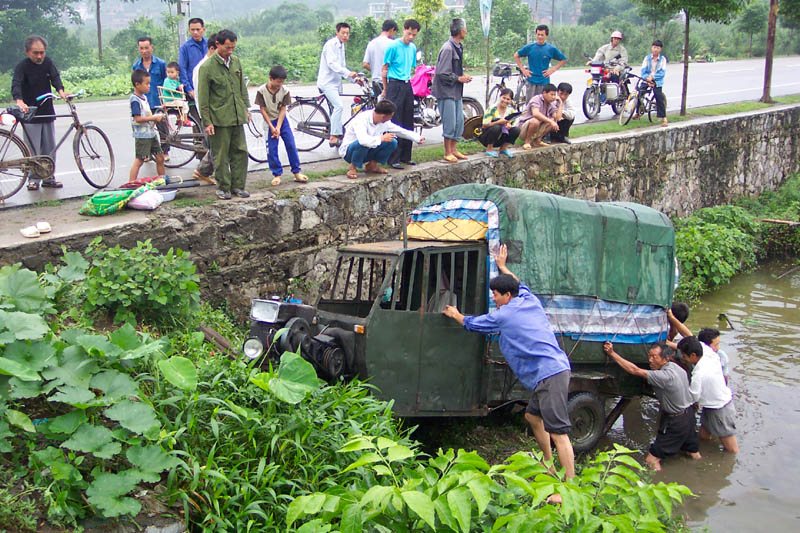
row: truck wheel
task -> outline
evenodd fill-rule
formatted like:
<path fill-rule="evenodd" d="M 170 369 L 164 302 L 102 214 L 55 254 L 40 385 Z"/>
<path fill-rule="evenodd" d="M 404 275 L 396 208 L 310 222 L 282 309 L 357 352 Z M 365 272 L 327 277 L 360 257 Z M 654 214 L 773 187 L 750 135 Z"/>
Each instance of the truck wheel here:
<path fill-rule="evenodd" d="M 575 453 L 582 453 L 592 450 L 602 436 L 603 423 L 605 418 L 603 405 L 597 396 L 588 392 L 579 392 L 570 396 L 568 403 L 568 411 L 572 427 L 570 434 L 570 438 Z"/>

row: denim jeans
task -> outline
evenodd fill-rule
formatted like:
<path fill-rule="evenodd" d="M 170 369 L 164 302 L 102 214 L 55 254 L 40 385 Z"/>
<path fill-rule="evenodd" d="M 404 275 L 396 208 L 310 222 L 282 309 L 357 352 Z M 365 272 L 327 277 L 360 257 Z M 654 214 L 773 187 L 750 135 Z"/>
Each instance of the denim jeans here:
<path fill-rule="evenodd" d="M 280 131 L 280 137 L 284 143 L 292 173 L 295 174 L 301 171 L 299 156 L 296 146 L 292 130 L 287 119 L 284 119 Z M 278 152 L 279 139 L 272 137 L 271 130 L 267 129 L 266 133 L 267 137 L 268 159 L 268 163 L 273 176 L 281 176 L 283 171 Z M 273 126 L 277 126 L 277 119 L 272 121 Z"/>
<path fill-rule="evenodd" d="M 332 112 L 330 118 L 331 127 L 329 135 L 341 137 L 343 133 L 342 118 L 343 107 L 339 91 L 339 86 L 328 85 L 330 86 L 320 87 L 318 88 L 326 97 L 332 106 Z"/>
<path fill-rule="evenodd" d="M 364 162 L 374 161 L 380 164 L 386 164 L 390 156 L 397 147 L 398 143 L 396 139 L 381 143 L 378 147 L 372 148 L 365 147 L 361 145 L 356 141 L 349 145 L 344 158 L 346 162 L 350 163 L 357 168 L 362 168 Z"/>

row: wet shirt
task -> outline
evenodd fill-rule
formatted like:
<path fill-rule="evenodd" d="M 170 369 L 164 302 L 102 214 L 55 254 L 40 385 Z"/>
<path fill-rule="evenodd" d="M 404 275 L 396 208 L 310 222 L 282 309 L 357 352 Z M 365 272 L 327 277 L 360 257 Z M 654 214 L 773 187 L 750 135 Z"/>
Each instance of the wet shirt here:
<path fill-rule="evenodd" d="M 532 41 L 517 51 L 519 57 L 528 57 L 528 65 L 532 75 L 527 80 L 529 83 L 543 85 L 550 83 L 550 79 L 543 76 L 542 72 L 550 68 L 550 64 L 552 59 L 560 61 L 567 59 L 565 55 L 556 47 L 548 43 L 541 45 Z"/>
<path fill-rule="evenodd" d="M 510 300 L 509 303 L 488 314 L 477 316 L 464 316 L 463 328 L 467 330 L 486 334 L 500 332 L 499 345 L 503 355 L 516 376 L 523 385 L 532 390 L 537 384 L 551 376 L 570 369 L 569 359 L 559 346 L 540 301 L 525 285 L 520 284 L 518 295 Z"/>
<path fill-rule="evenodd" d="M 719 356 L 707 344 L 701 343 L 703 350 L 703 355 L 693 369 L 690 388 L 692 399 L 702 407 L 717 409 L 725 406 L 732 398 L 732 393 L 725 383 Z"/>
<path fill-rule="evenodd" d="M 652 386 L 657 397 L 660 403 L 661 410 L 668 414 L 674 414 L 679 413 L 688 407 L 693 403 L 689 389 L 689 381 L 686 372 L 679 366 L 673 362 L 669 362 L 658 370 L 647 370 L 647 382 Z"/>

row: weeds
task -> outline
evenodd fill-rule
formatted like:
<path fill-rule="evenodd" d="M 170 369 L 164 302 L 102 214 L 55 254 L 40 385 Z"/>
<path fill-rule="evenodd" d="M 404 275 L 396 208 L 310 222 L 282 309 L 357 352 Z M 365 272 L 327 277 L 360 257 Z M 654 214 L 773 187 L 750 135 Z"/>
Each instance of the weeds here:
<path fill-rule="evenodd" d="M 182 197 L 177 199 L 171 204 L 177 208 L 201 207 L 213 204 L 215 200 L 215 197 L 201 198 Z"/>

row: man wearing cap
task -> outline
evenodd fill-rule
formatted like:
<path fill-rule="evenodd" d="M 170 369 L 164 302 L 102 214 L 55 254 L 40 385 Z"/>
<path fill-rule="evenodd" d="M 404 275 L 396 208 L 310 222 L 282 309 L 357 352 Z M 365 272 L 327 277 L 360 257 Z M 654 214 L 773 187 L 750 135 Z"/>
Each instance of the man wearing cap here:
<path fill-rule="evenodd" d="M 594 57 L 589 63 L 600 63 L 607 64 L 613 60 L 618 64 L 613 68 L 613 72 L 611 76 L 612 81 L 619 82 L 619 75 L 628 62 L 628 54 L 626 49 L 621 43 L 624 35 L 619 31 L 614 31 L 611 35 L 610 43 L 605 44 L 598 49 Z"/>

